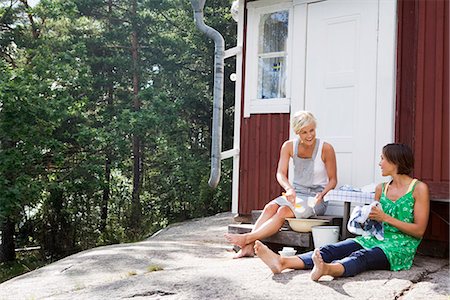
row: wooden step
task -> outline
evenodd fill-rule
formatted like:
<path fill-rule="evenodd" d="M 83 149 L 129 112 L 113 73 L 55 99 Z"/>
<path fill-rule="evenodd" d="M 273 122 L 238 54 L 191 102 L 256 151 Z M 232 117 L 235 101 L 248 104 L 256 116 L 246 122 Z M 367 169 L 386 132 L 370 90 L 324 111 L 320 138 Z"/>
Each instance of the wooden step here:
<path fill-rule="evenodd" d="M 280 245 L 297 247 L 306 248 L 306 250 L 314 248 L 313 247 L 312 233 L 310 232 L 302 233 L 293 231 L 290 227 L 286 220 L 283 226 L 279 232 L 270 237 L 261 240 L 266 243 L 278 244 Z M 252 210 L 252 220 L 253 224 L 230 224 L 228 227 L 228 232 L 231 233 L 242 234 L 250 232 L 253 228 L 256 221 L 261 214 L 263 210 Z M 311 218 L 324 220 L 328 220 L 330 225 L 342 226 L 343 216 L 327 215 L 323 216 L 316 216 Z"/>
<path fill-rule="evenodd" d="M 312 249 L 313 245 L 311 232 L 302 233 L 282 228 L 279 232 L 270 237 L 263 239 L 262 241 L 267 243 L 282 244 L 280 245 L 299 247 L 305 248 Z M 228 233 L 232 233 L 241 234 L 251 232 L 254 226 L 253 224 L 229 224 L 228 227 Z"/>
<path fill-rule="evenodd" d="M 325 215 L 321 216 L 316 216 L 310 218 L 312 219 L 330 220 L 329 224 L 330 225 L 340 226 L 342 228 L 343 217 L 342 216 L 332 215 Z M 252 223 L 254 224 L 261 214 L 262 212 L 262 210 L 252 210 Z M 283 226 L 289 229 L 291 229 L 290 228 L 287 221 L 286 220 Z"/>

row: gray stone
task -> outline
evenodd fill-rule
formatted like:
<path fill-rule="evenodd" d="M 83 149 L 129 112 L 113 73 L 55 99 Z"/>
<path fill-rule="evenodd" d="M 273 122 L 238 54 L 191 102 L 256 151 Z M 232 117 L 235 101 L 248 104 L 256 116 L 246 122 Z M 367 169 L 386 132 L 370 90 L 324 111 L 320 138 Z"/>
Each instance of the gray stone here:
<path fill-rule="evenodd" d="M 84 251 L 0 284 L 0 299 L 234 299 L 380 299 L 448 299 L 450 293 L 448 260 L 418 256 L 412 269 L 398 272 L 382 271 L 374 271 L 366 272 L 351 278 L 325 278 L 317 283 L 309 280 L 309 271 L 288 270 L 274 276 L 259 258 L 232 259 L 233 253 L 223 237 L 228 225 L 234 221 L 230 212 L 214 216 L 172 225 L 152 237 L 137 243 L 106 246 Z"/>

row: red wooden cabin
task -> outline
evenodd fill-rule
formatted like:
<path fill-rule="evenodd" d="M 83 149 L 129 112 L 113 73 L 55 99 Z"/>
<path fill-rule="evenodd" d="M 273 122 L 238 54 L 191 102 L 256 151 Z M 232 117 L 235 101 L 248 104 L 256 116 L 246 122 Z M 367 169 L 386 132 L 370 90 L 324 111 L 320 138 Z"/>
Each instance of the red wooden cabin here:
<path fill-rule="evenodd" d="M 232 211 L 242 217 L 249 215 L 253 209 L 262 209 L 268 201 L 279 195 L 282 191 L 275 178 L 279 152 L 282 142 L 293 136 L 289 124 L 291 113 L 301 109 L 311 110 L 318 119 L 318 135 L 332 144 L 337 152 L 339 185 L 348 184 L 356 186 L 387 181 L 379 173 L 378 162 L 381 149 L 384 144 L 395 141 L 409 144 L 414 149 L 416 162 L 414 176 L 429 184 L 432 199 L 429 225 L 420 252 L 448 255 L 449 221 L 449 2 L 445 0 L 323 0 L 261 0 L 257 1 L 239 0 L 238 19 L 237 63 L 235 140 Z M 343 208 L 337 204 L 328 208 L 335 214 Z"/>

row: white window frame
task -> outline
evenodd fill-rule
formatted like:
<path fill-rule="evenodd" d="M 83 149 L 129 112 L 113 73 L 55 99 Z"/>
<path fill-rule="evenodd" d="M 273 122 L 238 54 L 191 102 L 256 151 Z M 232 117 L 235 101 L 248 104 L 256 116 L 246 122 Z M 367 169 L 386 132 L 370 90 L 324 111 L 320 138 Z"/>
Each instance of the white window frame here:
<path fill-rule="evenodd" d="M 294 15 L 292 1 L 281 1 L 275 5 L 272 1 L 256 1 L 248 3 L 248 19 L 247 28 L 252 28 L 256 29 L 247 32 L 247 39 L 245 88 L 244 117 L 250 117 L 251 114 L 274 113 L 290 113 L 291 100 L 292 48 L 293 24 Z M 258 44 L 260 36 L 259 27 L 260 18 L 265 14 L 272 13 L 278 11 L 288 11 L 289 16 L 288 31 L 285 61 L 286 67 L 286 77 L 285 84 L 286 98 L 257 99 L 258 83 Z"/>

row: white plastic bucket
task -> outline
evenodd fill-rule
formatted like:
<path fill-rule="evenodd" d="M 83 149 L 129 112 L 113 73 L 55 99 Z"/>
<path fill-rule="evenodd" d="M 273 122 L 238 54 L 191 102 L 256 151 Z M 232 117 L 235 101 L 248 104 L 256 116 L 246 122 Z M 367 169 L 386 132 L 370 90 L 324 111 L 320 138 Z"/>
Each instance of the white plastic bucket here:
<path fill-rule="evenodd" d="M 312 229 L 312 233 L 314 245 L 315 248 L 319 248 L 325 245 L 332 244 L 338 242 L 339 234 L 339 226 L 313 226 Z"/>

